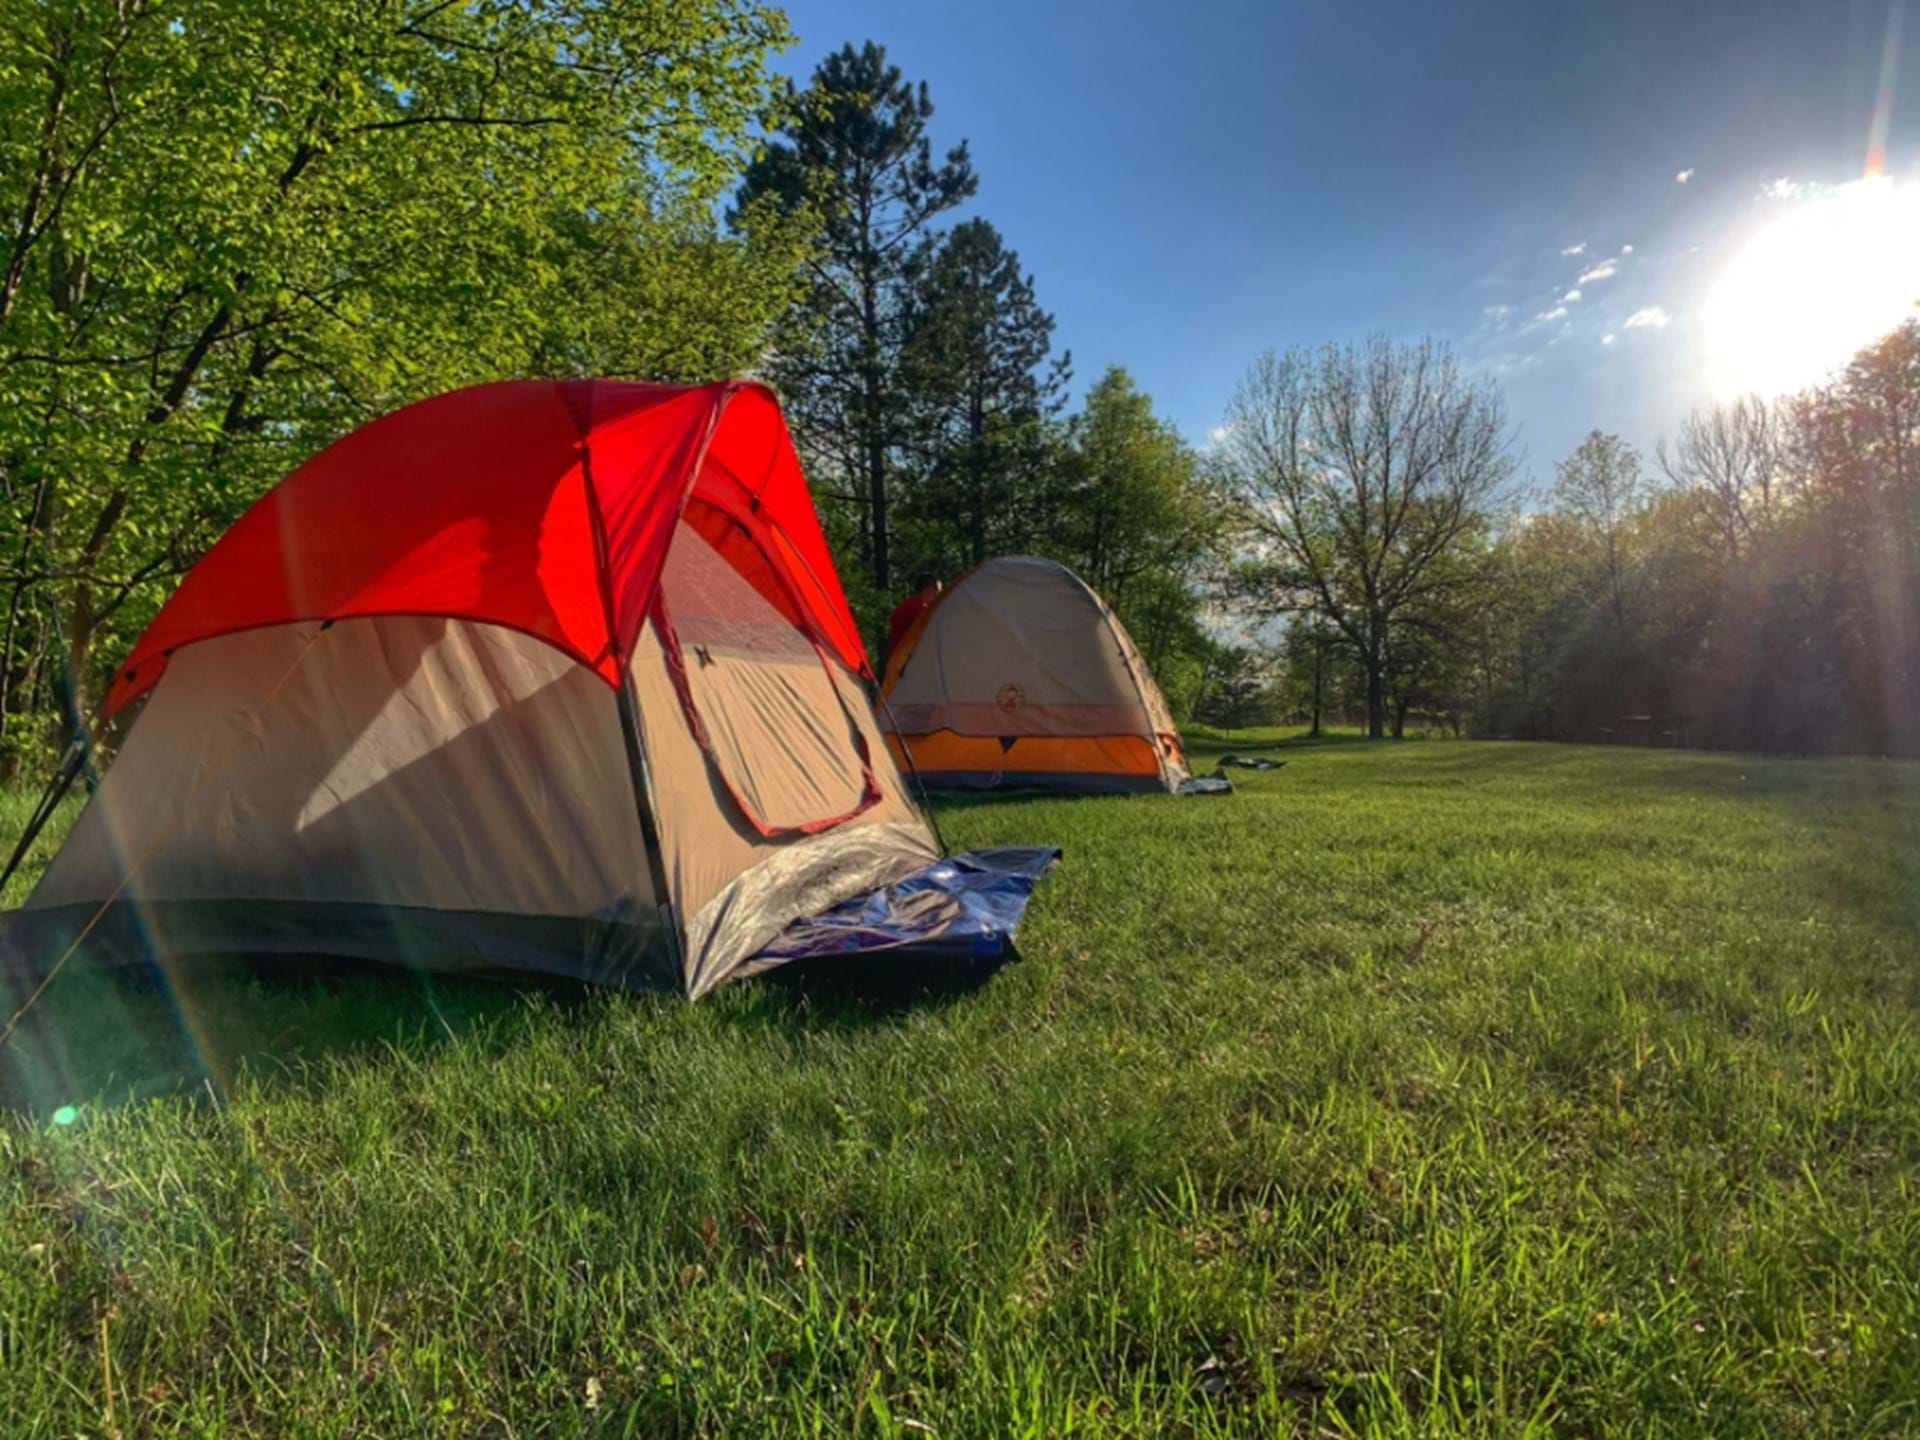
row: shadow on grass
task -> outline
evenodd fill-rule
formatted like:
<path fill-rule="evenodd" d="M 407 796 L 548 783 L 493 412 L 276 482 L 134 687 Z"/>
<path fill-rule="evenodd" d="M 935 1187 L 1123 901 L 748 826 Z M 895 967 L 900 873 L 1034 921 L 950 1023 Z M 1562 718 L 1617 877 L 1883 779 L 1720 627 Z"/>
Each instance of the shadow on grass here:
<path fill-rule="evenodd" d="M 1203 752 L 1209 755 L 1231 753 L 1251 755 L 1307 749 L 1341 748 L 1369 745 L 1413 745 L 1430 743 L 1422 739 L 1392 740 L 1372 740 L 1359 729 L 1329 728 L 1316 737 L 1303 729 L 1262 729 L 1227 731 L 1190 725 L 1182 730 L 1181 738 L 1189 754 Z"/>
<path fill-rule="evenodd" d="M 754 1024 L 818 1026 L 839 1029 L 855 1029 L 900 1022 L 916 1012 L 941 1010 L 979 992 L 1004 967 L 1020 958 L 1010 947 L 1004 956 L 985 958 L 886 952 L 856 957 L 824 957 L 789 963 L 767 972 L 753 981 L 751 997 L 734 1010 L 735 1019 Z"/>
<path fill-rule="evenodd" d="M 536 1025 L 579 1023 L 598 991 L 583 983 L 527 975 L 447 976 L 366 962 L 277 956 L 252 959 L 202 958 L 174 963 L 169 972 L 70 968 L 55 979 L 26 1013 L 0 1054 L 0 1109 L 46 1116 L 86 1103 L 125 1105 L 170 1096 L 225 1095 L 242 1075 L 271 1089 L 298 1089 L 325 1082 L 327 1061 L 394 1051 L 420 1057 L 455 1043 L 476 1044 L 489 1056 L 505 1054 Z M 843 960 L 829 958 L 783 965 L 743 985 L 731 1014 L 757 1024 L 848 1029 L 897 1023 L 915 1011 L 945 1006 L 979 990 L 1005 962 L 899 954 Z M 633 994 L 631 1003 L 680 1005 L 677 996 Z M 25 998 L 9 994 L 7 1014 Z"/>
<path fill-rule="evenodd" d="M 1812 805 L 1875 800 L 1883 804 L 1920 801 L 1920 763 L 1870 758 L 1774 757 L 1745 753 L 1628 746 L 1602 746 L 1539 741 L 1499 741 L 1456 747 L 1436 745 L 1425 753 L 1417 770 L 1396 773 L 1395 779 L 1420 780 L 1526 776 L 1580 791 L 1602 786 L 1609 795 L 1639 798 L 1710 797 Z"/>
<path fill-rule="evenodd" d="M 0 1057 L 0 1108 L 44 1114 L 92 1100 L 117 1105 L 184 1093 L 224 1094 L 242 1074 L 271 1087 L 308 1084 L 326 1060 L 396 1048 L 419 1054 L 459 1040 L 477 1040 L 494 1054 L 508 1049 L 536 1018 L 571 1014 L 589 992 L 583 986 L 518 977 L 507 980 L 440 976 L 359 962 L 276 957 L 259 959 L 203 958 L 174 964 L 168 972 L 71 968 L 57 976 L 25 1014 Z M 9 995 L 9 1013 L 22 1001 Z"/>

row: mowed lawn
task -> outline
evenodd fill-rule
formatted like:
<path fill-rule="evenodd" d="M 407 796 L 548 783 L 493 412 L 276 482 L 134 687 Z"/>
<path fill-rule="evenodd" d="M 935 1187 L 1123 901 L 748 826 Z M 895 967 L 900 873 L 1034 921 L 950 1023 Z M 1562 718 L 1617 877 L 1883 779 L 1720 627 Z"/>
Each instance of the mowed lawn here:
<path fill-rule="evenodd" d="M 1287 744 L 1279 773 L 1235 772 L 1235 797 L 949 804 L 940 819 L 953 846 L 1052 841 L 1067 851 L 1031 909 L 1020 962 L 975 989 L 899 1006 L 747 983 L 700 1003 L 359 977 L 320 983 L 212 973 L 174 996 L 142 995 L 77 974 L 58 980 L 4 1061 L 13 1108 L 0 1124 L 0 1427 L 8 1436 L 573 1436 L 1898 1435 L 1920 1425 L 1920 767 L 1490 743 Z"/>

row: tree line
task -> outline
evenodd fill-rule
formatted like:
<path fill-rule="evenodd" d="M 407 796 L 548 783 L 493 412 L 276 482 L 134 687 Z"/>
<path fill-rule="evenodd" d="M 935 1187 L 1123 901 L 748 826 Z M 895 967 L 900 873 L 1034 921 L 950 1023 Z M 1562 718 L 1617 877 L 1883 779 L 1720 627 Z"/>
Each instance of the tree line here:
<path fill-rule="evenodd" d="M 1118 365 L 1080 390 L 1035 276 L 982 209 L 992 198 L 961 137 L 937 131 L 932 97 L 871 42 L 829 54 L 802 86 L 775 69 L 791 35 L 779 10 L 750 0 L 635 7 L 576 0 L 472 6 L 429 0 L 320 0 L 280 7 L 221 0 L 44 0 L 0 33 L 0 767 L 36 763 L 180 577 L 245 506 L 320 446 L 377 414 L 458 385 L 513 375 L 587 375 L 687 381 L 758 372 L 779 389 L 854 606 L 878 652 L 888 611 L 922 573 L 950 576 L 992 555 L 1027 550 L 1061 559 L 1107 596 L 1138 641 L 1178 716 L 1222 723 L 1359 714 L 1376 735 L 1427 724 L 1491 735 L 1915 753 L 1916 613 L 1916 331 L 1910 325 L 1809 396 L 1701 412 L 1650 463 L 1613 436 L 1592 436 L 1540 496 L 1522 497 L 1501 395 L 1437 344 L 1384 341 L 1262 357 L 1231 402 L 1221 442 L 1197 452 Z"/>
<path fill-rule="evenodd" d="M 1372 734 L 1402 733 L 1410 717 L 1460 734 L 1800 753 L 1920 755 L 1920 321 L 1910 320 L 1860 353 L 1827 383 L 1779 400 L 1749 398 L 1694 411 L 1649 460 L 1617 436 L 1593 431 L 1534 495 L 1516 491 L 1497 390 L 1466 378 L 1436 346 L 1386 343 L 1263 359 L 1250 373 L 1232 407 L 1220 477 L 1238 505 L 1238 551 L 1228 585 L 1250 607 L 1290 618 L 1283 640 L 1235 696 L 1242 716 L 1364 715 Z"/>

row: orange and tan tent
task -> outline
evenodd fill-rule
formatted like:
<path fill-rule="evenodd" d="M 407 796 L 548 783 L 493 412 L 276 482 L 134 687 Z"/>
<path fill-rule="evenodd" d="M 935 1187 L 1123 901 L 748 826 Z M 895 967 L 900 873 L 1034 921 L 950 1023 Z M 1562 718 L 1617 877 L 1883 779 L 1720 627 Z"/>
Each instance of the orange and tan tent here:
<path fill-rule="evenodd" d="M 116 672 L 108 713 L 144 702 L 112 767 L 6 935 L 14 961 L 34 973 L 57 967 L 82 942 L 109 961 L 219 952 L 360 956 L 439 969 L 512 968 L 699 993 L 770 963 L 760 952 L 794 921 L 917 874 L 940 854 L 881 741 L 862 681 L 869 669 L 778 406 L 766 388 L 744 381 L 692 387 L 589 381 L 523 381 L 461 390 L 405 408 L 337 441 L 266 494 L 194 567 Z"/>
<path fill-rule="evenodd" d="M 911 764 L 928 787 L 948 789 L 1032 788 L 1095 793 L 1171 791 L 1189 777 L 1183 750 L 1166 703 L 1122 623 L 1093 590 L 1063 565 L 1035 556 L 992 559 L 961 576 L 912 624 L 886 666 L 881 721 L 896 760 Z"/>

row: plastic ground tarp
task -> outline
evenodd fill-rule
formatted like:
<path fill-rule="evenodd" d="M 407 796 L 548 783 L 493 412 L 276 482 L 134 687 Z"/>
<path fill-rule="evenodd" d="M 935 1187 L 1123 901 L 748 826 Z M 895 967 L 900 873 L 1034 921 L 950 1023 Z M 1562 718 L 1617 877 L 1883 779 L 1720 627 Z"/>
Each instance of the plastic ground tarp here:
<path fill-rule="evenodd" d="M 911 950 L 916 953 L 995 960 L 1006 953 L 1038 879 L 1059 859 L 1061 851 L 1053 847 L 1011 847 L 961 853 L 941 860 L 893 884 L 792 923 L 753 959 L 771 963 L 829 956 L 848 957 L 883 951 Z"/>

